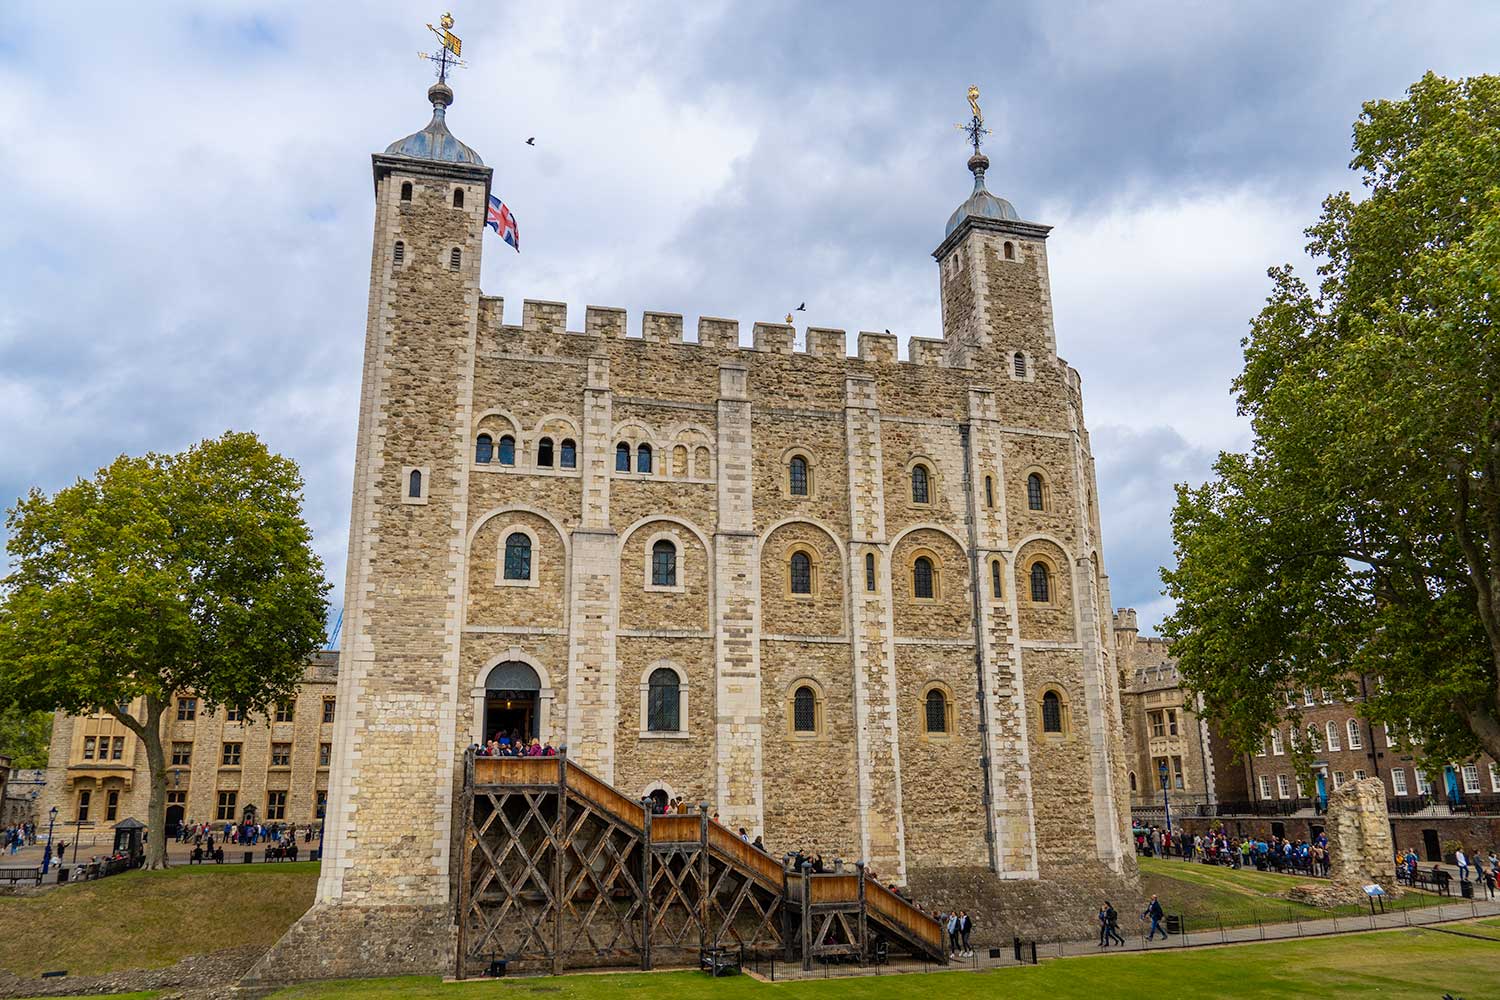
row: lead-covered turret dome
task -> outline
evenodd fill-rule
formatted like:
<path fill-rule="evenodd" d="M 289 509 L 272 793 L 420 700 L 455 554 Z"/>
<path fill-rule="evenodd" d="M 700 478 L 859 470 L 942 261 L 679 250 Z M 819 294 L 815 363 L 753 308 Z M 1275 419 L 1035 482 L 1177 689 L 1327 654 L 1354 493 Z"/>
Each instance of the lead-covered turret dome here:
<path fill-rule="evenodd" d="M 944 237 L 951 235 L 966 218 L 972 217 L 1011 221 L 1022 221 L 1013 205 L 1006 199 L 995 196 L 986 189 L 984 184 L 985 172 L 989 164 L 988 158 L 981 154 L 977 154 L 968 161 L 968 168 L 974 173 L 975 181 L 972 193 L 951 215 L 945 228 Z"/>
<path fill-rule="evenodd" d="M 425 128 L 389 145 L 385 154 L 448 162 L 482 166 L 483 162 L 479 155 L 449 132 L 445 120 L 446 108 L 453 103 L 453 92 L 444 82 L 429 87 L 428 96 L 433 108 L 433 117 Z"/>

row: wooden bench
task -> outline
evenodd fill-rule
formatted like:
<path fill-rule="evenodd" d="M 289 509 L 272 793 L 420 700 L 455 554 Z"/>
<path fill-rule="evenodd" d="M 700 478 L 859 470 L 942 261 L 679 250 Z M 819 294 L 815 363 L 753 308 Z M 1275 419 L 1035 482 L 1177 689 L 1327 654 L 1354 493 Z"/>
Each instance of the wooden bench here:
<path fill-rule="evenodd" d="M 1452 878 L 1448 873 L 1439 869 L 1434 869 L 1426 871 L 1418 869 L 1411 875 L 1411 883 L 1414 887 L 1436 892 L 1440 895 L 1451 895 L 1450 885 Z"/>
<path fill-rule="evenodd" d="M 22 881 L 30 881 L 39 886 L 42 882 L 42 867 L 20 867 L 0 868 L 0 881 L 7 881 L 13 885 Z"/>

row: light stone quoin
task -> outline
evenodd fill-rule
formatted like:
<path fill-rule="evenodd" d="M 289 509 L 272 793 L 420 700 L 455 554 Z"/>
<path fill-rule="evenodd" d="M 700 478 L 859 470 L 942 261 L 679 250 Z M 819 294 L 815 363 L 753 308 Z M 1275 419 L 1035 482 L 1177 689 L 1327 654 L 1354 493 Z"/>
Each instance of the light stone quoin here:
<path fill-rule="evenodd" d="M 780 854 L 797 848 L 857 861 L 931 905 L 969 908 L 987 938 L 1069 936 L 1100 898 L 1133 894 L 1138 880 L 1127 837 L 1129 800 L 1093 465 L 1078 373 L 1056 355 L 1047 261 L 1047 232 L 983 189 L 982 170 L 936 251 L 943 335 L 912 339 L 901 361 L 896 336 L 862 331 L 849 358 L 843 330 L 808 329 L 803 350 L 791 325 L 700 317 L 690 341 L 681 315 L 526 300 L 517 311 L 477 287 L 490 169 L 445 130 L 451 90 L 432 89 L 441 142 L 400 141 L 375 158 L 375 239 L 358 436 L 327 854 L 316 904 L 250 978 L 443 971 L 453 961 L 456 834 L 464 749 L 507 726 L 552 744 L 633 799 L 667 787 Z M 648 677 L 664 663 L 679 677 L 677 730 L 650 731 Z M 502 663 L 531 664 L 546 692 L 489 698 L 485 678 Z M 530 539 L 531 575 L 521 586 L 503 576 L 507 532 Z M 652 584 L 651 544 L 665 538 L 675 545 L 675 580 Z M 1067 733 L 1043 732 L 1043 691 L 1067 701 Z M 478 434 L 515 436 L 514 467 L 478 450 Z M 924 696 L 932 689 L 949 695 L 943 732 L 929 731 Z M 812 731 L 795 714 L 795 690 L 804 683 L 819 694 Z M 793 454 L 808 457 L 812 488 L 793 493 L 785 464 Z M 1044 510 L 1027 504 L 1025 469 L 1042 470 L 1048 487 Z M 402 475 L 423 469 L 422 502 L 407 503 Z M 1046 566 L 1049 593 L 1034 598 L 1032 572 Z M 565 435 L 576 444 L 565 467 L 559 445 Z M 451 207 L 457 183 L 472 210 Z"/>

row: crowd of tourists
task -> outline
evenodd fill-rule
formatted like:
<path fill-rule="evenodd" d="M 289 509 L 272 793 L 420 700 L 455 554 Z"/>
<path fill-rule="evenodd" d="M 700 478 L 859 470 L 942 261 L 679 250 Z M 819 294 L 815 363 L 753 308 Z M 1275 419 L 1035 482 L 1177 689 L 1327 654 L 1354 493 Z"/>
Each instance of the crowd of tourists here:
<path fill-rule="evenodd" d="M 33 846 L 37 843 L 35 825 L 31 823 L 22 823 L 17 825 L 7 826 L 4 831 L 3 851 L 14 856 L 22 847 Z"/>
<path fill-rule="evenodd" d="M 276 845 L 295 842 L 300 828 L 304 842 L 311 842 L 314 832 L 312 824 L 300 827 L 295 823 L 285 824 L 274 822 L 270 824 L 224 822 L 220 827 L 207 823 L 192 823 L 186 822 L 178 825 L 176 838 L 179 843 L 192 843 L 195 847 L 206 846 L 211 853 L 216 842 L 227 845 L 254 846 L 261 843 Z"/>
<path fill-rule="evenodd" d="M 1471 874 L 1480 887 L 1491 899 L 1495 898 L 1500 874 L 1500 855 L 1495 847 L 1491 847 L 1487 855 L 1483 850 L 1477 850 L 1470 854 L 1461 843 L 1455 845 L 1454 858 L 1461 884 L 1471 882 Z M 1415 884 L 1418 878 L 1420 864 L 1418 854 L 1414 848 L 1408 848 L 1397 856 L 1398 881 Z M 1434 864 L 1430 878 L 1434 881 L 1445 882 L 1449 877 Z"/>
<path fill-rule="evenodd" d="M 1278 836 L 1232 835 L 1222 826 L 1204 834 L 1167 830 L 1154 826 L 1136 831 L 1137 854 L 1162 858 L 1172 858 L 1236 868 L 1254 867 L 1259 870 L 1287 871 L 1322 877 L 1328 877 L 1330 864 L 1326 835 L 1321 833 L 1311 840 L 1294 840 Z"/>
<path fill-rule="evenodd" d="M 498 732 L 483 744 L 474 745 L 476 756 L 485 757 L 555 757 L 559 751 L 548 742 L 544 744 L 534 737 L 528 742 L 518 730 L 508 733 Z"/>

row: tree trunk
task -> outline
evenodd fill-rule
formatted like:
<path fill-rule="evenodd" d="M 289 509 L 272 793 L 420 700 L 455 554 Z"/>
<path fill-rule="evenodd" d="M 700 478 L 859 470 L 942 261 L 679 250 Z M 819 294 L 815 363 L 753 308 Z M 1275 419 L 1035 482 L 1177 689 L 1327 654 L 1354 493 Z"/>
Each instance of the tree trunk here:
<path fill-rule="evenodd" d="M 144 697 L 144 720 L 139 720 L 114 708 L 109 709 L 110 713 L 139 737 L 146 751 L 150 792 L 146 824 L 145 868 L 154 870 L 167 868 L 165 825 L 167 781 L 166 761 L 161 732 L 161 718 L 168 703 L 154 695 Z"/>

